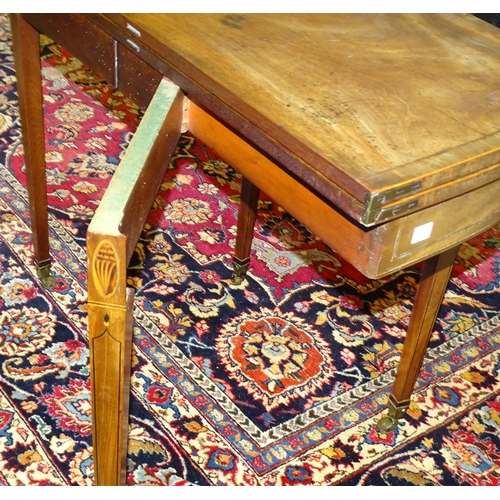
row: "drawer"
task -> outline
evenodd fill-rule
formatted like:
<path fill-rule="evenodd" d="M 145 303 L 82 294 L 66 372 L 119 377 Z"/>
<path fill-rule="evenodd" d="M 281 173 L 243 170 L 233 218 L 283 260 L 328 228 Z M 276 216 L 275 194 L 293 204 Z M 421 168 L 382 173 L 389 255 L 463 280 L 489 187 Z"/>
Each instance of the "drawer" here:
<path fill-rule="evenodd" d="M 57 43 L 61 45 L 90 68 L 99 76 L 112 85 L 115 81 L 115 40 L 82 14 L 22 14 L 24 18 L 41 33 L 46 35 Z"/>
<path fill-rule="evenodd" d="M 22 14 L 24 18 L 41 33 L 46 35 L 69 51 L 74 56 L 79 59 L 85 64 L 97 75 L 105 80 L 111 85 L 116 87 L 142 108 L 146 109 L 154 94 L 162 77 L 160 73 L 144 62 L 134 53 L 134 47 L 128 48 L 118 42 L 111 36 L 82 14 Z"/>

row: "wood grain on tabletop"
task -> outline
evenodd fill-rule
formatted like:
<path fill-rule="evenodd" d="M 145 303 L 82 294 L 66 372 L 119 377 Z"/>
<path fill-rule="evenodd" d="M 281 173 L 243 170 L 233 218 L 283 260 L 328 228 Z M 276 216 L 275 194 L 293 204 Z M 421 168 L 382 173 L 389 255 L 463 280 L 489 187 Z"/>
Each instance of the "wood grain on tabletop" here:
<path fill-rule="evenodd" d="M 378 184 L 407 175 L 403 165 L 411 165 L 411 176 L 422 175 L 443 167 L 443 162 L 419 161 L 458 148 L 457 153 L 443 159 L 446 165 L 465 159 L 471 154 L 465 146 L 499 132 L 500 88 L 498 84 L 500 39 L 492 26 L 470 15 L 434 14 L 309 15 L 257 14 L 250 15 L 220 14 L 159 15 L 135 14 L 124 16 L 135 27 L 151 35 L 174 52 L 180 69 L 188 73 L 195 68 L 199 80 L 205 80 L 208 89 L 221 94 L 227 100 L 244 102 L 276 127 L 291 133 L 298 143 L 306 146 L 358 181 L 376 189 Z M 473 155 L 500 145 L 499 140 L 472 149 Z M 268 130 L 277 138 L 280 131 Z"/>

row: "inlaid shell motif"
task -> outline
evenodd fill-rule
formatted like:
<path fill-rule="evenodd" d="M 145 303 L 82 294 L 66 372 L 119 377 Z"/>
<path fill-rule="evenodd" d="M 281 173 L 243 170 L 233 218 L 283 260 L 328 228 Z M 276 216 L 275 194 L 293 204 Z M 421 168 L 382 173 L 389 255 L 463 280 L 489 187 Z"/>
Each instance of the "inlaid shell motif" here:
<path fill-rule="evenodd" d="M 93 269 L 95 284 L 97 290 L 103 298 L 111 297 L 116 291 L 118 284 L 118 260 L 117 253 L 112 243 L 107 240 L 102 240 L 97 246 L 93 262 Z"/>

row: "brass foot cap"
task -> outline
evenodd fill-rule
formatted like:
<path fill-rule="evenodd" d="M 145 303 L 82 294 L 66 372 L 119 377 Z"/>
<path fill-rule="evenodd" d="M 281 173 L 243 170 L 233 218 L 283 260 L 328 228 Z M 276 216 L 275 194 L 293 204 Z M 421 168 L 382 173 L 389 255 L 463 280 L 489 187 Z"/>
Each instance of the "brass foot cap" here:
<path fill-rule="evenodd" d="M 389 416 L 388 416 L 381 418 L 377 423 L 377 427 L 379 432 L 383 434 L 387 434 L 397 427 L 398 423 L 398 420 Z"/>
<path fill-rule="evenodd" d="M 37 274 L 44 288 L 48 289 L 52 289 L 55 285 L 55 279 L 53 275 L 51 273 L 50 267 L 43 267 L 41 268 L 37 268 Z"/>

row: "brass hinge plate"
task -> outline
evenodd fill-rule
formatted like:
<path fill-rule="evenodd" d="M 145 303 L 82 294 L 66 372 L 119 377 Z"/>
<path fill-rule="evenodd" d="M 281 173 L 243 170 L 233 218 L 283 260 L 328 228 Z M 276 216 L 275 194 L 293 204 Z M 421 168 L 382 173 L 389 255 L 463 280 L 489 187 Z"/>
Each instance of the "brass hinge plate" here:
<path fill-rule="evenodd" d="M 380 223 L 395 218 L 413 210 L 418 207 L 418 200 L 413 200 L 406 203 L 401 204 L 371 212 L 367 218 L 363 218 L 363 224 L 370 225 Z"/>
<path fill-rule="evenodd" d="M 369 225 L 379 223 L 416 208 L 418 205 L 418 200 L 413 200 L 397 205 L 393 204 L 398 200 L 421 191 L 421 181 L 404 186 L 388 190 L 381 193 L 375 193 L 367 194 L 365 200 L 363 212 L 361 220 L 365 225 Z M 392 206 L 386 206 L 392 204 Z"/>

